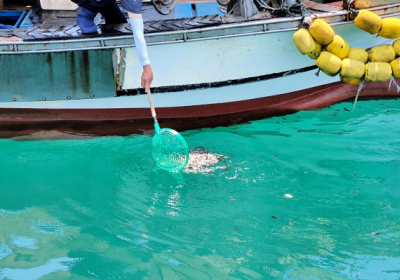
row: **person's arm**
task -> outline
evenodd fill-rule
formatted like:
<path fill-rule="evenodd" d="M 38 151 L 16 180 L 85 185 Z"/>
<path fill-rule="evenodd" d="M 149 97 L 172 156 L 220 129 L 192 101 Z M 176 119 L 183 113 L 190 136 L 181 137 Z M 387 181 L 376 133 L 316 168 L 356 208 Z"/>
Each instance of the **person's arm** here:
<path fill-rule="evenodd" d="M 128 20 L 132 28 L 136 49 L 140 62 L 143 67 L 143 71 L 141 79 L 141 85 L 147 92 L 149 89 L 153 80 L 153 72 L 151 67 L 149 57 L 148 59 L 147 45 L 144 36 L 144 29 L 143 20 L 141 14 L 137 14 L 128 12 L 129 18 Z"/>

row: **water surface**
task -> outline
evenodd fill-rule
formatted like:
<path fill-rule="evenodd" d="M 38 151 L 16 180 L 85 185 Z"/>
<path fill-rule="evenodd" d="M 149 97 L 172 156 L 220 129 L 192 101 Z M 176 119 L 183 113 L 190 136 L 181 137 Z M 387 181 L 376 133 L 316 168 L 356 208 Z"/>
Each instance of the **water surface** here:
<path fill-rule="evenodd" d="M 400 279 L 400 100 L 359 101 L 353 113 L 351 103 L 341 103 L 322 110 L 301 112 L 283 117 L 277 117 L 231 127 L 185 131 L 183 135 L 191 148 L 200 147 L 225 156 L 216 166 L 201 173 L 168 173 L 157 168 L 151 156 L 151 136 L 108 137 L 80 140 L 24 141 L 0 140 L 0 279 L 255 279 Z"/>

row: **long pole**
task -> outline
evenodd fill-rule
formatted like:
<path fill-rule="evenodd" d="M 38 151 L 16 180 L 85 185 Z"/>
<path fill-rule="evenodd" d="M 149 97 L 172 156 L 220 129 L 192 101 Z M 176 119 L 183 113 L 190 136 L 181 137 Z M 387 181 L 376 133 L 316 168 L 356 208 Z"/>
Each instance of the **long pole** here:
<path fill-rule="evenodd" d="M 4 8 L 4 4 L 3 0 L 0 0 L 0 10 L 3 10 Z"/>

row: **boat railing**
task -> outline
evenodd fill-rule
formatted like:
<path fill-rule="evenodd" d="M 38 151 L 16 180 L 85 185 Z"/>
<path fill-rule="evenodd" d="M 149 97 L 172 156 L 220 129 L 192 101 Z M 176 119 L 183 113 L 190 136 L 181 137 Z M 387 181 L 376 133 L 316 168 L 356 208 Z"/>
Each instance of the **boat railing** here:
<path fill-rule="evenodd" d="M 173 28 L 174 24 L 168 24 L 168 20 L 162 22 L 162 26 L 167 26 L 166 30 L 160 30 L 160 28 L 152 28 L 153 22 L 145 22 L 146 40 L 149 45 L 180 43 L 202 40 L 207 40 L 227 38 L 241 36 L 248 36 L 266 33 L 283 32 L 296 30 L 302 22 L 303 17 L 286 17 L 284 18 L 277 18 L 263 19 L 251 21 L 229 22 L 223 18 L 209 24 L 199 25 L 200 27 L 193 25 L 191 29 Z M 131 31 L 127 25 L 117 25 L 114 27 L 107 27 L 115 30 L 110 34 L 104 33 L 94 37 L 71 36 L 70 38 L 57 38 L 57 36 L 52 37 L 45 33 L 41 38 L 39 33 L 38 37 L 27 38 L 22 41 L 12 42 L 0 42 L 0 54 L 44 53 L 49 52 L 58 52 L 84 50 L 126 48 L 134 46 L 134 42 L 131 35 Z M 323 18 L 332 25 L 339 25 L 348 23 L 348 11 L 343 10 L 332 12 L 324 12 L 318 13 L 318 17 Z M 376 7 L 370 9 L 382 17 L 395 16 L 400 15 L 400 3 Z M 186 19 L 190 21 L 202 20 L 202 18 Z M 25 36 L 29 34 L 29 30 L 20 32 L 26 32 Z M 208 21 L 203 18 L 204 23 Z"/>

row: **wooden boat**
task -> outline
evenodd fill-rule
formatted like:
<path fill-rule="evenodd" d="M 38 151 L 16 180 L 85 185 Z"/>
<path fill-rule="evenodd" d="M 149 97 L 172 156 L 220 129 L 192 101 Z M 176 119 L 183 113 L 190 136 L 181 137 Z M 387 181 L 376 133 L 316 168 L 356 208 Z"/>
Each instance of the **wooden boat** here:
<path fill-rule="evenodd" d="M 144 5 L 145 32 L 150 57 L 155 77 L 152 87 L 153 97 L 160 125 L 180 130 L 230 125 L 248 121 L 305 110 L 321 108 L 340 101 L 355 97 L 358 86 L 342 83 L 337 75 L 333 77 L 318 72 L 315 62 L 306 55 L 301 55 L 293 42 L 293 34 L 302 23 L 303 15 L 277 15 L 264 9 L 252 16 L 243 15 L 202 13 L 191 10 L 189 17 L 155 17 L 152 5 Z M 146 95 L 140 87 L 141 67 L 136 54 L 131 31 L 128 25 L 99 26 L 102 32 L 94 36 L 82 36 L 74 20 L 74 11 L 46 11 L 37 6 L 26 12 L 43 18 L 27 28 L 0 29 L 0 137 L 12 137 L 30 134 L 39 131 L 55 131 L 73 134 L 96 135 L 128 135 L 152 129 L 153 123 Z M 383 17 L 400 17 L 400 2 L 392 0 L 364 0 L 351 3 L 320 3 L 304 0 L 296 5 L 327 21 L 352 47 L 368 48 L 394 41 L 369 34 L 355 26 L 351 14 L 356 9 L 368 9 Z M 399 97 L 398 87 L 385 83 L 366 83 L 359 97 Z M 72 13 L 69 22 L 65 23 L 67 13 Z M 46 16 L 52 20 L 47 23 L 42 20 Z M 291 7 L 284 3 L 287 11 Z"/>

